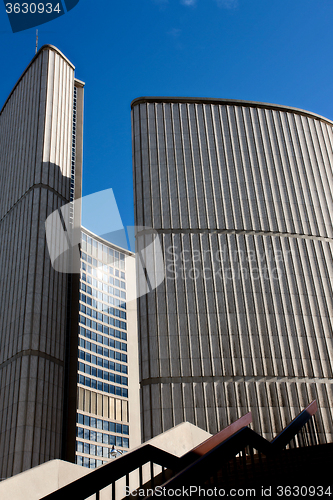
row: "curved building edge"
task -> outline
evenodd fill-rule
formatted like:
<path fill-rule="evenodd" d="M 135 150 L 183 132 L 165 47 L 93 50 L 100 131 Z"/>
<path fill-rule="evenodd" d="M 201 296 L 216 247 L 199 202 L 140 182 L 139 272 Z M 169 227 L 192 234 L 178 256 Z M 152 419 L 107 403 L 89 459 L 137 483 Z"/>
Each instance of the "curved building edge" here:
<path fill-rule="evenodd" d="M 333 121 L 316 113 L 301 109 L 289 106 L 276 104 L 252 101 L 220 98 L 210 98 L 188 97 L 162 97 L 144 96 L 134 99 L 131 103 L 131 109 L 140 104 L 147 103 L 173 103 L 177 104 L 181 103 L 198 104 L 233 105 L 236 106 L 260 108 L 268 109 L 272 110 L 296 113 L 305 116 L 318 119 L 331 125 L 333 125 Z"/>
<path fill-rule="evenodd" d="M 12 89 L 10 93 L 0 111 L 0 115 L 1 115 L 15 90 L 23 78 L 26 73 L 43 51 L 48 50 L 56 52 L 74 71 L 75 67 L 69 60 L 58 48 L 50 44 L 44 44 L 38 51 L 23 72 Z M 84 82 L 75 79 L 79 87 L 84 87 Z"/>

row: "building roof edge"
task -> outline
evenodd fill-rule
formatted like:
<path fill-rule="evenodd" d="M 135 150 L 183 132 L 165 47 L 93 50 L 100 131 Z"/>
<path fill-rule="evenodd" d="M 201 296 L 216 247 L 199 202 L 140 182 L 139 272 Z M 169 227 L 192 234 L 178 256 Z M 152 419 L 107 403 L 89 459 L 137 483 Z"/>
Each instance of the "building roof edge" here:
<path fill-rule="evenodd" d="M 112 247 L 117 250 L 127 254 L 129 256 L 134 256 L 135 252 L 119 246 L 119 245 L 112 243 L 109 241 L 94 233 L 83 226 L 81 226 L 81 231 L 82 231 L 88 234 L 88 236 L 92 237 L 99 241 L 107 246 Z"/>
<path fill-rule="evenodd" d="M 42 52 L 46 50 L 54 51 L 64 59 L 68 65 L 70 65 L 73 70 L 75 70 L 75 66 L 71 63 L 61 51 L 54 46 L 49 44 L 44 44 L 38 51 L 23 72 L 12 89 L 10 93 L 0 111 L 0 115 L 1 115 L 3 111 L 11 97 L 13 93 L 24 76 L 29 69 Z"/>
<path fill-rule="evenodd" d="M 276 104 L 252 101 L 231 99 L 217 98 L 180 97 L 164 97 L 145 96 L 134 99 L 131 103 L 132 110 L 136 105 L 144 103 L 186 103 L 209 104 L 219 104 L 261 108 L 283 111 L 288 111 L 318 119 L 327 123 L 333 126 L 333 121 L 327 118 L 313 112 L 289 106 Z"/>

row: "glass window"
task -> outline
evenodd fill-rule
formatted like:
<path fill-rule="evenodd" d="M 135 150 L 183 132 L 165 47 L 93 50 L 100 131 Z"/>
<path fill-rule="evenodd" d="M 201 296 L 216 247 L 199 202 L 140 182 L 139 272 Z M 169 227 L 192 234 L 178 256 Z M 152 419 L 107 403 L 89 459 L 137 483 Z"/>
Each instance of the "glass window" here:
<path fill-rule="evenodd" d="M 120 446 L 121 448 L 122 444 L 122 437 L 120 436 L 116 436 L 116 446 Z"/>
<path fill-rule="evenodd" d="M 81 414 L 78 414 L 78 418 L 77 419 L 79 424 L 83 424 L 84 418 L 85 417 Z"/>
<path fill-rule="evenodd" d="M 84 429 L 84 439 L 89 440 L 90 440 L 90 433 L 89 429 Z"/>
<path fill-rule="evenodd" d="M 89 426 L 90 426 L 90 417 L 86 415 L 84 417 L 84 425 Z"/>
<path fill-rule="evenodd" d="M 93 379 L 91 381 L 91 387 L 94 389 L 98 388 L 97 387 L 97 381 Z"/>
<path fill-rule="evenodd" d="M 109 448 L 105 447 L 103 447 L 103 457 L 108 458 L 109 456 Z"/>
<path fill-rule="evenodd" d="M 116 424 L 113 422 L 109 422 L 109 429 L 107 429 L 111 432 L 117 432 L 115 431 L 116 427 Z"/>
<path fill-rule="evenodd" d="M 96 431 L 91 430 L 90 433 L 90 440 L 92 441 L 96 441 Z"/>
<path fill-rule="evenodd" d="M 94 427 L 95 429 L 96 425 L 96 418 L 94 417 L 90 417 L 90 423 L 91 427 Z"/>
<path fill-rule="evenodd" d="M 129 448 L 129 439 L 127 438 L 123 438 L 123 447 L 128 448 Z"/>
<path fill-rule="evenodd" d="M 90 468 L 94 469 L 95 467 L 96 469 L 96 459 L 92 459 L 91 457 L 90 462 Z M 95 453 L 90 453 L 95 455 L 97 454 Z M 91 446 L 92 448 L 92 445 Z"/>
<path fill-rule="evenodd" d="M 129 433 L 129 427 L 130 426 L 126 425 L 121 426 L 123 427 L 123 434 L 128 435 Z"/>
<path fill-rule="evenodd" d="M 103 434 L 103 444 L 108 444 L 108 434 Z"/>
<path fill-rule="evenodd" d="M 76 459 L 76 463 L 81 466 L 83 466 L 83 457 L 81 456 L 77 456 Z M 78 449 L 77 451 L 79 451 Z"/>
<path fill-rule="evenodd" d="M 116 424 L 116 432 L 121 434 L 122 432 L 122 424 Z"/>
<path fill-rule="evenodd" d="M 83 453 L 83 443 L 81 442 L 77 442 L 77 451 Z"/>
<path fill-rule="evenodd" d="M 102 427 L 103 423 L 101 419 L 97 419 L 97 429 L 102 429 Z"/>
<path fill-rule="evenodd" d="M 102 443 L 102 438 L 103 434 L 101 432 L 97 432 L 97 442 Z"/>
<path fill-rule="evenodd" d="M 85 454 L 89 454 L 90 452 L 90 447 L 89 443 L 84 443 L 84 452 Z"/>
<path fill-rule="evenodd" d="M 90 447 L 90 453 L 91 455 L 95 455 L 96 457 L 96 445 L 91 444 Z"/>
<path fill-rule="evenodd" d="M 102 446 L 97 446 L 97 451 L 96 455 L 98 456 L 102 456 Z M 101 463 L 99 464 L 103 463 L 100 461 L 96 461 L 99 462 Z"/>
<path fill-rule="evenodd" d="M 109 443 L 110 445 L 114 445 L 116 444 L 116 440 L 115 436 L 111 435 L 109 435 Z"/>
<path fill-rule="evenodd" d="M 82 438 L 83 438 L 83 428 L 79 427 L 77 429 L 77 437 Z"/>

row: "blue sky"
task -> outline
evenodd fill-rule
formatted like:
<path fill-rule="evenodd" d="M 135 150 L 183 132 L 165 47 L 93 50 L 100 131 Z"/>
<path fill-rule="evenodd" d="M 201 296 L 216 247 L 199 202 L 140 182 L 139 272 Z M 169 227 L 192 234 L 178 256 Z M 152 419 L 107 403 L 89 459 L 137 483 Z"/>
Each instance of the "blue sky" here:
<path fill-rule="evenodd" d="M 39 46 L 48 43 L 56 46 L 76 65 L 76 77 L 86 82 L 85 99 L 83 195 L 109 188 L 113 189 L 124 224 L 133 225 L 132 163 L 130 103 L 134 98 L 145 95 L 218 97 L 270 102 L 303 108 L 333 119 L 333 38 L 331 34 L 333 18 L 333 0 L 97 0 L 80 0 L 78 6 L 62 17 L 39 27 Z M 2 2 L 0 8 L 0 108 L 13 86 L 33 56 L 35 47 L 35 28 L 13 35 Z"/>

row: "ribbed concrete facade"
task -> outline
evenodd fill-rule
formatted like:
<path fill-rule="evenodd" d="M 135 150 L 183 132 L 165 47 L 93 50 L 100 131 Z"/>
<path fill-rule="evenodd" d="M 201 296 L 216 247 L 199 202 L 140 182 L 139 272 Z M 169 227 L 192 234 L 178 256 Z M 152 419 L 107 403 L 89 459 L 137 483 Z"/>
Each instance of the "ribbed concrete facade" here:
<path fill-rule="evenodd" d="M 135 220 L 137 226 L 149 226 L 158 231 L 164 250 L 166 279 L 157 289 L 140 298 L 138 305 L 143 434 L 145 440 L 183 421 L 189 421 L 213 433 L 250 410 L 253 414 L 254 428 L 268 439 L 279 431 L 315 397 L 320 408 L 319 429 L 332 441 L 333 279 L 333 123 L 319 116 L 297 109 L 259 103 L 211 99 L 141 98 L 132 102 Z"/>
<path fill-rule="evenodd" d="M 32 61 L 14 88 L 0 113 L 0 319 L 1 323 L 0 340 L 0 476 L 4 478 L 54 458 L 60 458 L 63 414 L 65 345 L 66 340 L 68 276 L 54 271 L 47 251 L 45 235 L 45 219 L 49 214 L 70 201 L 74 76 L 74 66 L 54 47 L 44 46 Z M 76 137 L 76 148 L 81 162 L 82 137 Z M 81 165 L 78 165 L 78 180 L 76 189 L 81 189 Z M 80 100 L 83 94 L 80 84 Z"/>

